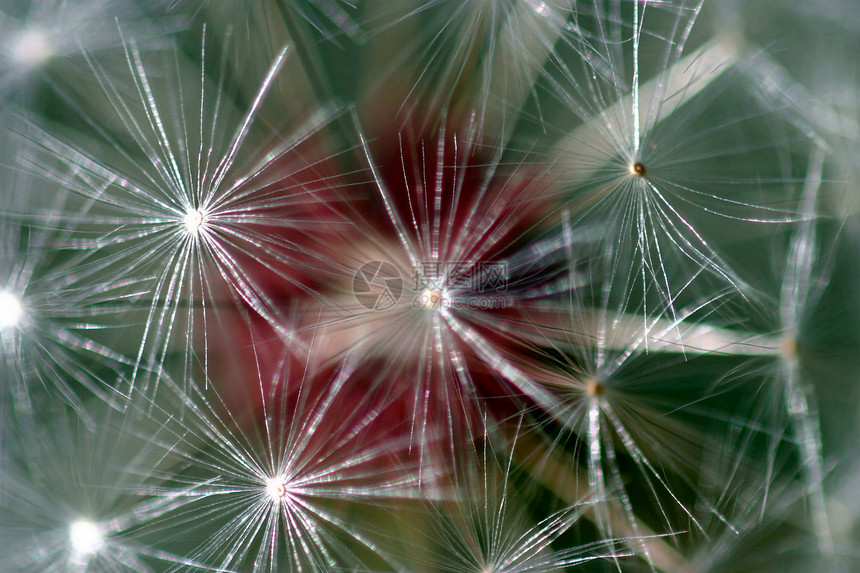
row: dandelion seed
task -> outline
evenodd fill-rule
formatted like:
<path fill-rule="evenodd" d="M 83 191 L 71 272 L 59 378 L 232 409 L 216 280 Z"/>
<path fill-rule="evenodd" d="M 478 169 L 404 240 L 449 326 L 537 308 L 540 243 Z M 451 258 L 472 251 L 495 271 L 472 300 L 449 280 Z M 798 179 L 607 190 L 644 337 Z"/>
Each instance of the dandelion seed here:
<path fill-rule="evenodd" d="M 12 393 L 14 408 L 22 414 L 47 406 L 44 397 L 61 398 L 85 415 L 83 401 L 89 393 L 120 408 L 123 398 L 121 387 L 132 362 L 117 345 L 111 329 L 112 320 L 125 313 L 139 294 L 137 281 L 124 277 L 118 279 L 105 272 L 106 263 L 90 252 L 70 251 L 65 248 L 69 233 L 73 232 L 76 221 L 87 209 L 64 194 L 58 194 L 38 180 L 4 167 L 0 172 L 5 202 L 0 218 L 0 343 L 0 377 L 3 381 L 3 391 Z M 21 147 L 22 141 L 6 139 L 4 148 Z M 14 123 L 15 128 L 26 133 L 26 128 Z"/>
<path fill-rule="evenodd" d="M 591 503 L 583 501 L 557 511 L 536 508 L 526 509 L 523 498 L 512 483 L 513 461 L 507 448 L 517 449 L 516 434 L 511 445 L 504 446 L 504 453 L 492 451 L 486 443 L 472 445 L 473 450 L 458 453 L 454 474 L 453 503 L 427 503 L 425 512 L 431 518 L 428 530 L 415 532 L 429 544 L 429 557 L 423 558 L 434 571 L 448 571 L 462 573 L 549 573 L 612 557 L 618 561 L 629 554 L 619 548 L 617 540 L 611 539 L 554 549 L 554 544 L 571 529 L 591 507 Z M 530 515 L 536 512 L 541 516 L 533 521 Z"/>
<path fill-rule="evenodd" d="M 598 500 L 594 511 L 596 526 L 609 537 L 634 537 L 629 546 L 644 559 L 652 570 L 658 570 L 658 557 L 652 543 L 646 540 L 656 522 L 645 520 L 644 515 L 658 515 L 663 533 L 671 533 L 679 527 L 671 516 L 678 510 L 697 531 L 703 529 L 693 512 L 698 502 L 721 518 L 719 510 L 691 483 L 694 472 L 692 464 L 706 446 L 706 437 L 702 430 L 702 420 L 722 418 L 719 409 L 694 408 L 718 377 L 695 384 L 686 383 L 683 390 L 670 381 L 695 362 L 694 355 L 720 354 L 720 347 L 697 348 L 684 339 L 690 323 L 707 329 L 706 319 L 721 297 L 707 297 L 690 307 L 677 309 L 677 321 L 619 317 L 609 310 L 596 311 L 596 316 L 589 316 L 587 300 L 592 290 L 599 301 L 608 296 L 601 280 L 595 277 L 571 295 L 571 302 L 584 301 L 567 308 L 567 323 L 559 322 L 560 316 L 533 316 L 535 326 L 545 323 L 544 343 L 535 338 L 536 345 L 546 349 L 537 360 L 519 362 L 520 375 L 548 392 L 529 394 L 536 404 L 566 429 L 572 466 L 582 459 L 584 479 Z M 634 470 L 640 478 L 631 482 L 621 476 Z M 611 263 L 603 261 L 604 272 L 611 273 Z M 653 506 L 639 505 L 643 495 Z M 678 347 L 672 349 L 672 340 L 677 340 Z M 746 351 L 753 354 L 755 346 Z"/>
<path fill-rule="evenodd" d="M 124 0 L 34 0 L 30 2 L 4 2 L 0 9 L 0 94 L 19 101 L 29 101 L 37 77 L 47 77 L 53 82 L 78 81 L 80 77 L 71 78 L 69 72 L 78 70 L 84 55 L 120 45 L 115 26 L 115 17 L 122 20 L 127 30 L 134 30 L 141 44 L 149 46 L 158 43 L 154 24 L 143 19 L 138 5 Z M 63 62 L 62 66 L 56 65 L 59 61 Z"/>
<path fill-rule="evenodd" d="M 160 481 L 154 471 L 162 454 L 150 439 L 157 443 L 162 437 L 162 428 L 132 409 L 120 413 L 101 402 L 86 408 L 99 430 L 92 433 L 74 411 L 54 408 L 41 419 L 18 414 L 18 427 L 27 431 L 4 440 L 5 450 L 0 465 L 0 555 L 5 568 L 28 573 L 83 573 L 87 571 L 111 571 L 133 573 L 155 573 L 183 560 L 152 545 L 158 538 L 145 531 L 151 525 L 159 531 L 158 519 L 173 504 L 170 497 L 156 495 Z"/>
<path fill-rule="evenodd" d="M 766 459 L 767 471 L 770 475 L 786 430 L 793 434 L 801 461 L 801 473 L 810 505 L 819 546 L 822 553 L 829 555 L 833 550 L 824 486 L 826 463 L 816 396 L 816 385 L 825 381 L 832 387 L 837 378 L 833 373 L 819 374 L 808 366 L 815 353 L 810 351 L 810 342 L 814 348 L 814 331 L 810 326 L 822 300 L 833 262 L 832 247 L 822 248 L 815 213 L 821 190 L 824 150 L 820 148 L 812 152 L 803 189 L 803 209 L 808 218 L 792 228 L 781 274 L 778 294 L 764 292 L 753 315 L 764 315 L 767 332 L 775 333 L 770 344 L 761 350 L 761 357 L 750 361 L 751 373 L 758 378 L 753 418 L 766 420 L 765 428 L 772 436 Z M 739 382 L 748 380 L 747 376 L 741 375 L 725 379 L 723 387 L 730 388 Z"/>
<path fill-rule="evenodd" d="M 698 573 L 709 573 L 729 569 L 754 569 L 761 566 L 761 556 L 779 554 L 779 558 L 769 558 L 768 563 L 778 568 L 799 566 L 801 570 L 817 570 L 830 561 L 810 549 L 815 545 L 815 531 L 796 521 L 797 515 L 805 513 L 805 490 L 799 480 L 790 450 L 784 449 L 777 454 L 772 470 L 763 474 L 760 464 L 761 451 L 756 435 L 760 430 L 757 423 L 743 417 L 715 422 L 712 428 L 717 437 L 703 458 L 699 473 L 700 488 L 719 504 L 726 521 L 721 520 L 705 505 L 699 505 L 700 522 L 707 527 L 705 533 L 697 537 L 687 560 L 689 570 Z M 785 549 L 774 550 L 778 545 Z"/>
<path fill-rule="evenodd" d="M 551 88 L 582 124 L 561 138 L 550 157 L 564 156 L 570 175 L 560 178 L 557 188 L 563 207 L 572 213 L 574 228 L 595 224 L 604 228 L 602 252 L 612 256 L 615 266 L 607 284 L 618 312 L 658 317 L 662 308 L 671 315 L 688 294 L 695 296 L 728 285 L 750 297 L 752 288 L 727 259 L 722 241 L 761 233 L 755 226 L 803 220 L 792 186 L 797 180 L 782 158 L 783 150 L 807 138 L 807 133 L 784 118 L 746 86 L 740 55 L 715 42 L 684 54 L 703 3 L 697 0 L 667 3 L 633 2 L 632 13 L 620 11 L 621 2 L 593 2 L 581 4 L 565 39 L 581 59 L 571 58 L 560 75 L 546 74 Z M 639 65 L 647 52 L 649 67 Z"/>
<path fill-rule="evenodd" d="M 515 370 L 498 350 L 507 335 L 516 330 L 517 302 L 545 296 L 562 266 L 550 261 L 559 251 L 546 255 L 520 251 L 536 208 L 529 192 L 542 184 L 545 167 L 506 170 L 498 157 L 485 154 L 480 145 L 480 121 L 476 113 L 458 134 L 442 128 L 425 136 L 406 129 L 398 135 L 396 155 L 382 143 L 379 158 L 366 140 L 362 143 L 376 186 L 375 208 L 385 213 L 388 220 L 368 219 L 358 212 L 352 217 L 360 237 L 346 241 L 348 258 L 361 263 L 376 260 L 390 262 L 401 284 L 397 299 L 378 312 L 359 300 L 322 322 L 330 340 L 338 343 L 328 351 L 333 358 L 354 360 L 358 372 L 365 372 L 374 391 L 399 398 L 411 416 L 411 440 L 422 451 L 425 436 L 442 433 L 455 444 L 473 433 L 480 424 L 482 404 L 476 399 L 484 384 L 503 394 L 511 393 L 509 372 Z"/>
<path fill-rule="evenodd" d="M 117 79 L 108 75 L 95 58 L 88 59 L 110 108 L 131 141 L 131 146 L 108 140 L 115 151 L 103 150 L 110 162 L 93 157 L 45 133 L 33 139 L 30 168 L 64 185 L 93 206 L 79 222 L 80 231 L 71 241 L 81 251 L 96 251 L 126 277 L 137 277 L 150 283 L 145 329 L 137 351 L 130 386 L 146 389 L 158 381 L 147 373 L 147 367 L 162 368 L 177 334 L 184 331 L 184 366 L 188 376 L 208 363 L 208 345 L 216 334 L 202 326 L 227 315 L 248 323 L 261 316 L 279 337 L 291 338 L 285 319 L 290 310 L 279 308 L 273 296 L 259 285 L 264 279 L 296 294 L 314 293 L 311 266 L 320 256 L 322 238 L 329 230 L 322 223 L 336 221 L 335 208 L 322 199 L 334 199 L 320 154 L 310 141 L 336 114 L 327 107 L 306 116 L 304 124 L 290 134 L 273 134 L 254 121 L 288 55 L 286 46 L 276 55 L 246 111 L 242 114 L 228 105 L 223 80 L 215 87 L 208 82 L 207 50 L 204 38 L 196 83 L 181 85 L 173 99 L 172 85 L 157 87 L 164 77 L 151 75 L 150 61 L 133 40 L 124 45 L 133 95 L 125 95 Z M 167 68 L 179 76 L 186 65 L 176 52 Z M 191 348 L 202 336 L 203 350 Z M 218 73 L 226 74 L 224 60 Z"/>

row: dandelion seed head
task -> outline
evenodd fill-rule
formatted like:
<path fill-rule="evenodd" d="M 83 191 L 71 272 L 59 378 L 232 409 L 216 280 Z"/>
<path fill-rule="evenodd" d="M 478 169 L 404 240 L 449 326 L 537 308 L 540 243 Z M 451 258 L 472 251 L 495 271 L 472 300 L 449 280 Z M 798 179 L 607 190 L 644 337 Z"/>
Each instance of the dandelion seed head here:
<path fill-rule="evenodd" d="M 642 162 L 636 161 L 629 166 L 629 171 L 631 175 L 639 177 L 643 177 L 647 174 L 647 170 L 645 165 Z"/>
<path fill-rule="evenodd" d="M 195 209 L 190 209 L 183 218 L 183 223 L 189 234 L 196 235 L 203 226 L 205 221 L 205 214 L 203 211 Z"/>
<path fill-rule="evenodd" d="M 24 313 L 24 308 L 19 298 L 11 292 L 5 291 L 0 291 L 0 331 L 17 326 L 21 319 Z"/>
<path fill-rule="evenodd" d="M 52 58 L 54 53 L 50 40 L 44 30 L 37 28 L 31 28 L 22 30 L 12 43 L 10 50 L 11 59 L 22 66 L 33 68 L 39 68 Z"/>
<path fill-rule="evenodd" d="M 79 520 L 72 523 L 69 527 L 69 540 L 75 554 L 79 556 L 86 556 L 95 553 L 99 548 L 103 541 L 103 536 L 99 526 L 88 520 Z"/>

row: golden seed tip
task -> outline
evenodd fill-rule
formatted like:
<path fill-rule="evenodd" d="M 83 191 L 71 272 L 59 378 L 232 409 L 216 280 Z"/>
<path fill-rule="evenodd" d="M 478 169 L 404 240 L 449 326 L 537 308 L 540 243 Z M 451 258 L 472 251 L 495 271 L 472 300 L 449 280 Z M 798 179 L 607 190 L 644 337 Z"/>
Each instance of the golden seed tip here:
<path fill-rule="evenodd" d="M 591 397 L 597 397 L 602 396 L 605 392 L 605 386 L 602 381 L 595 378 L 590 378 L 586 383 L 586 393 Z"/>
<path fill-rule="evenodd" d="M 797 357 L 799 351 L 797 339 L 793 336 L 785 336 L 780 340 L 779 347 L 779 352 L 785 359 L 792 359 Z"/>
<path fill-rule="evenodd" d="M 641 162 L 638 161 L 631 164 L 629 168 L 630 174 L 632 175 L 641 177 L 647 175 L 647 170 L 645 165 Z"/>

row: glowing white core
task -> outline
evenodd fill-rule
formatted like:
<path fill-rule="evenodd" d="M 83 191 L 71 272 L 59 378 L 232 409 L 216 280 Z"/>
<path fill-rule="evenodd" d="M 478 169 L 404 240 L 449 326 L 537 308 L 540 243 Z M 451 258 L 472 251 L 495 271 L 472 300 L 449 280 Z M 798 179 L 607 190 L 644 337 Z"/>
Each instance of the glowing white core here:
<path fill-rule="evenodd" d="M 283 499 L 287 494 L 287 487 L 283 477 L 276 477 L 268 480 L 266 484 L 266 490 L 268 495 L 272 500 L 277 501 Z"/>
<path fill-rule="evenodd" d="M 89 555 L 97 551 L 99 546 L 103 541 L 103 537 L 102 533 L 97 525 L 87 520 L 80 520 L 71 524 L 69 528 L 69 537 L 71 545 L 75 554 L 79 556 L 84 556 Z"/>
<path fill-rule="evenodd" d="M 204 213 L 199 210 L 191 210 L 186 213 L 183 219 L 184 224 L 189 233 L 196 234 L 203 225 L 204 221 Z"/>
<path fill-rule="evenodd" d="M 48 37 L 44 31 L 37 28 L 23 30 L 14 41 L 11 47 L 11 55 L 12 59 L 22 65 L 34 68 L 40 67 L 48 61 L 55 54 Z"/>
<path fill-rule="evenodd" d="M 23 315 L 24 310 L 20 300 L 13 294 L 7 291 L 0 291 L 0 330 L 16 326 L 19 322 Z"/>

